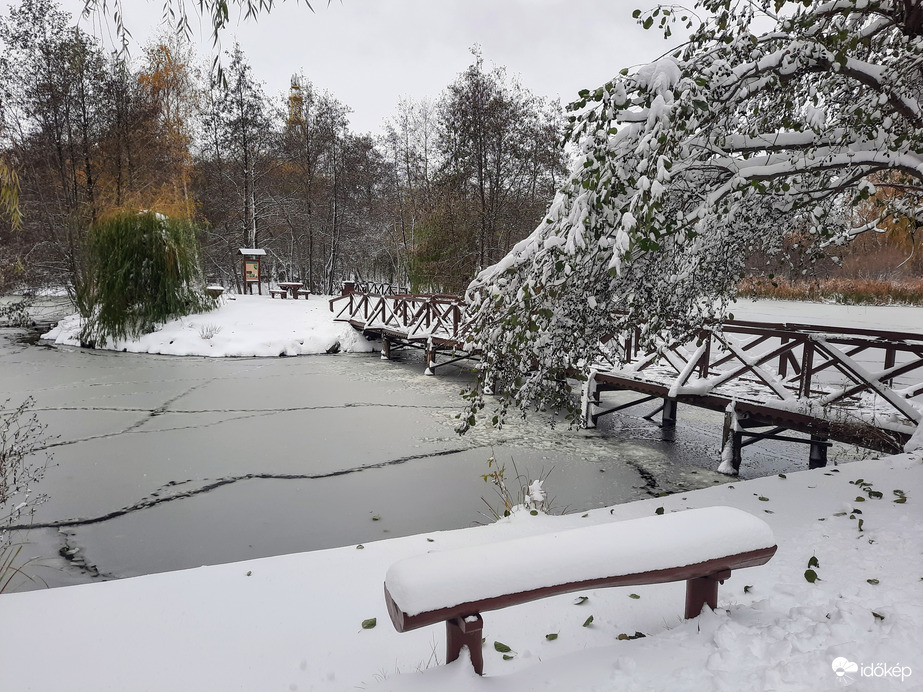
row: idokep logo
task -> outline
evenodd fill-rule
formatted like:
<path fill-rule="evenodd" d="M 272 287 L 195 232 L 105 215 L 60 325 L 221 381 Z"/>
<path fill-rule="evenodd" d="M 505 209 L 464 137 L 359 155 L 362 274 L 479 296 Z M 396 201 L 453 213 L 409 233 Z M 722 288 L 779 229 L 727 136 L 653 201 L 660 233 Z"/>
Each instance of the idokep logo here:
<path fill-rule="evenodd" d="M 852 681 L 852 675 L 847 675 L 858 672 L 859 668 L 858 664 L 850 661 L 843 657 L 837 657 L 831 664 L 834 672 L 838 677 L 843 679 L 846 685 Z"/>
<path fill-rule="evenodd" d="M 831 664 L 832 670 L 844 685 L 851 684 L 857 676 L 868 678 L 893 678 L 902 681 L 911 676 L 912 672 L 910 666 L 892 665 L 882 663 L 870 664 L 859 664 L 851 661 L 844 657 L 837 657 Z"/>

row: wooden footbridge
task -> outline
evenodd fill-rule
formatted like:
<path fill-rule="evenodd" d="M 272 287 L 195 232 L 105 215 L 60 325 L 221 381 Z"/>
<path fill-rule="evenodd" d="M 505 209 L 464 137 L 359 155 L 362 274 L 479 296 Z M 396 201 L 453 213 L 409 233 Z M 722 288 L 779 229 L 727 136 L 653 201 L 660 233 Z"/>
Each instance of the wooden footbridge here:
<path fill-rule="evenodd" d="M 809 444 L 809 467 L 824 467 L 832 440 L 890 453 L 900 452 L 923 420 L 923 333 L 730 320 L 720 327 L 703 331 L 685 343 L 664 344 L 650 352 L 639 348 L 639 331 L 614 336 L 601 345 L 599 357 L 584 386 L 583 413 L 589 428 L 607 414 L 653 401 L 660 404 L 646 419 L 659 414 L 664 439 L 673 439 L 679 402 L 725 413 L 722 471 L 733 473 L 740 469 L 741 449 L 764 438 Z M 382 358 L 389 358 L 396 348 L 417 348 L 425 351 L 428 375 L 439 367 L 479 355 L 466 346 L 467 326 L 464 301 L 455 295 L 352 292 L 329 301 L 336 318 L 382 340 Z M 604 394 L 615 390 L 640 395 L 627 402 L 606 405 Z"/>
<path fill-rule="evenodd" d="M 390 292 L 368 293 L 353 290 L 330 300 L 330 310 L 335 313 L 335 320 L 349 322 L 353 327 L 382 341 L 381 357 L 388 360 L 394 351 L 405 348 L 423 349 L 426 354 L 426 374 L 434 374 L 437 368 L 466 359 L 477 358 L 477 354 L 465 349 L 467 326 L 464 316 L 465 305 L 459 296 L 444 294 L 398 294 Z M 437 362 L 438 354 L 449 354 L 449 359 Z"/>

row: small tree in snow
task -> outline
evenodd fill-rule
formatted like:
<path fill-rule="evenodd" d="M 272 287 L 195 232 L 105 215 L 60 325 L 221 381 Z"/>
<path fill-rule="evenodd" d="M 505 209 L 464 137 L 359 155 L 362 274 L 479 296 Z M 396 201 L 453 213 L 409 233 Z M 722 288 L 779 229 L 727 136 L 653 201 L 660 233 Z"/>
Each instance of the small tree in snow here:
<path fill-rule="evenodd" d="M 623 328 L 638 326 L 649 342 L 686 335 L 725 314 L 749 253 L 778 251 L 786 234 L 797 233 L 815 253 L 877 226 L 877 220 L 856 225 L 849 207 L 869 198 L 898 200 L 880 207 L 878 219 L 905 218 L 912 229 L 923 224 L 920 200 L 923 188 L 923 0 L 836 0 L 807 4 L 777 0 L 699 0 L 695 10 L 703 16 L 687 44 L 673 55 L 619 76 L 572 104 L 570 140 L 579 155 L 574 168 L 539 227 L 498 264 L 482 272 L 467 290 L 476 346 L 485 352 L 482 377 L 503 395 L 498 421 L 510 406 L 569 407 L 572 400 L 564 378 L 569 367 L 582 366 L 586 372 L 598 354 L 600 341 Z M 661 8 L 635 16 L 648 29 L 656 23 L 668 34 L 677 22 L 691 28 L 693 20 L 677 9 Z M 901 195 L 877 195 L 872 178 L 901 191 Z M 476 393 L 468 423 L 484 403 Z"/>
<path fill-rule="evenodd" d="M 25 574 L 17 560 L 22 546 L 15 543 L 10 529 L 20 524 L 25 516 L 31 521 L 35 508 L 44 501 L 45 497 L 36 491 L 36 486 L 44 475 L 45 468 L 51 460 L 51 454 L 47 450 L 46 425 L 39 422 L 33 409 L 35 401 L 30 397 L 14 408 L 9 399 L 0 403 L 0 595 L 6 590 L 15 577 L 22 576 L 28 580 L 34 579 Z M 38 454 L 45 450 L 45 459 L 40 459 Z"/>

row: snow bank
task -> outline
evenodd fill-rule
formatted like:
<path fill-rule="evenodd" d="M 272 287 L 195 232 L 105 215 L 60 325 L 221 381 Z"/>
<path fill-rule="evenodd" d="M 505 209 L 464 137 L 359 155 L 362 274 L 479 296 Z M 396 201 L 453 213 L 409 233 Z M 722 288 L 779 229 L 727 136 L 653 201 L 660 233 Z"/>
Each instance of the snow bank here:
<path fill-rule="evenodd" d="M 169 321 L 153 333 L 143 335 L 137 339 L 110 343 L 101 348 L 129 352 L 184 356 L 228 357 L 270 357 L 325 353 L 333 351 L 370 352 L 378 348 L 346 323 L 333 321 L 326 296 L 313 296 L 307 300 L 273 299 L 268 296 L 232 295 L 223 297 L 217 310 Z M 59 345 L 79 346 L 80 319 L 77 314 L 63 320 L 43 337 Z"/>

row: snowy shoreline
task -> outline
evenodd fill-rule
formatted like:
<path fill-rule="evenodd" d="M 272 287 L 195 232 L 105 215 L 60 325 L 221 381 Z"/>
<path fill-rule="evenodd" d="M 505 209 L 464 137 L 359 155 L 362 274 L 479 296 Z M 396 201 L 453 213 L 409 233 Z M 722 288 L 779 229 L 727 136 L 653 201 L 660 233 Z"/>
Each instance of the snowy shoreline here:
<path fill-rule="evenodd" d="M 133 340 L 121 340 L 96 347 L 107 350 L 165 355 L 219 357 L 271 357 L 319 354 L 337 351 L 352 352 L 371 352 L 377 348 L 346 323 L 333 321 L 326 296 L 311 296 L 309 300 L 272 299 L 267 296 L 231 295 L 219 299 L 219 305 L 215 310 L 168 321 L 157 330 Z M 79 346 L 80 315 L 70 315 L 41 338 L 57 345 Z"/>
<path fill-rule="evenodd" d="M 923 628 L 923 556 L 919 543 L 923 522 L 919 493 L 923 485 L 923 456 L 917 453 L 753 480 L 563 516 L 531 516 L 523 511 L 489 526 L 404 537 L 353 546 L 56 589 L 0 596 L 0 668 L 6 690 L 132 691 L 331 690 L 522 690 L 835 690 L 844 684 L 830 666 L 842 656 L 858 664 L 901 666 L 913 673 L 903 681 L 874 676 L 860 679 L 854 690 L 921 690 L 923 663 L 918 644 Z M 735 572 L 719 591 L 719 608 L 690 621 L 681 620 L 683 583 L 587 591 L 588 601 L 576 606 L 574 595 L 556 597 L 485 614 L 485 678 L 476 678 L 465 658 L 443 667 L 444 628 L 435 626 L 400 635 L 391 628 L 382 594 L 384 574 L 394 561 L 417 554 L 632 518 L 716 505 L 738 507 L 770 523 L 780 547 L 776 557 L 764 566 Z M 495 640 L 512 648 L 514 657 L 507 661 L 493 647 Z M 814 557 L 816 582 L 805 578 Z M 370 630 L 360 625 L 373 617 L 378 623 Z M 644 638 L 619 640 L 640 631 Z M 593 625 L 581 626 L 593 614 Z"/>

